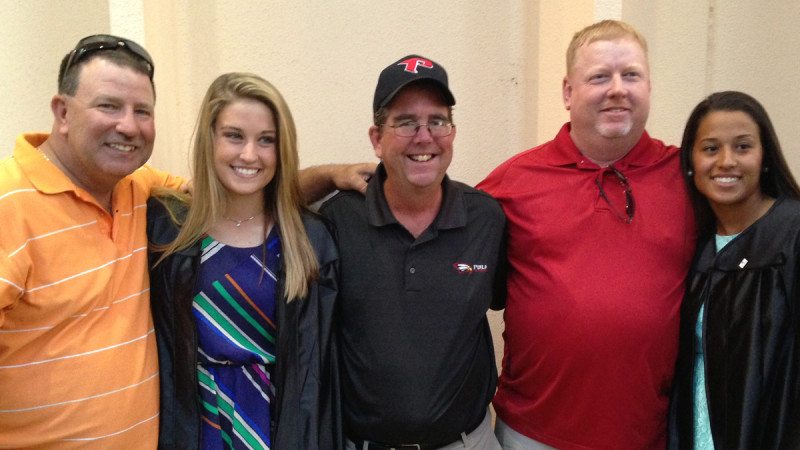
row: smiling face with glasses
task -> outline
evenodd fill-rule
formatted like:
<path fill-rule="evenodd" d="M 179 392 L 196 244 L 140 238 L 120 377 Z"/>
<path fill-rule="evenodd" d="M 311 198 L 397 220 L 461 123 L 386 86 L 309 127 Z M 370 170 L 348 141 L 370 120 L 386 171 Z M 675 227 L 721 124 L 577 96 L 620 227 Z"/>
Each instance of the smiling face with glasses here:
<path fill-rule="evenodd" d="M 432 137 L 443 137 L 448 136 L 452 133 L 454 126 L 448 119 L 434 118 L 425 123 L 421 124 L 414 120 L 407 120 L 401 121 L 394 125 L 386 125 L 394 130 L 394 134 L 399 137 L 414 137 L 419 132 L 420 128 L 425 127 Z"/>
<path fill-rule="evenodd" d="M 377 157 L 381 159 L 387 172 L 387 183 L 390 187 L 410 193 L 418 193 L 422 190 L 439 189 L 443 178 L 452 158 L 452 146 L 455 135 L 455 126 L 450 120 L 450 107 L 446 105 L 438 88 L 433 84 L 420 83 L 407 86 L 396 95 L 388 106 L 388 112 L 385 123 L 370 128 L 370 137 Z"/>

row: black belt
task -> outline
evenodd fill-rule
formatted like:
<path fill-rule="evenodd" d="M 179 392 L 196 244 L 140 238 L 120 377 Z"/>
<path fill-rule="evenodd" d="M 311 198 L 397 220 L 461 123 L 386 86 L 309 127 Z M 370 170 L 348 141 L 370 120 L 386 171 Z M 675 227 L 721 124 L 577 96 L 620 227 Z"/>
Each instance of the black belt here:
<path fill-rule="evenodd" d="M 402 450 L 406 449 L 429 450 L 434 450 L 449 444 L 449 443 L 441 445 L 423 444 L 407 444 L 390 446 L 370 441 L 357 441 L 353 441 L 357 450 L 361 450 L 365 448 L 363 444 L 366 442 L 366 449 L 373 450 Z"/>
<path fill-rule="evenodd" d="M 444 442 L 430 444 L 426 443 L 402 444 L 396 444 L 392 445 L 378 442 L 356 439 L 350 439 L 355 445 L 356 450 L 360 450 L 365 448 L 371 450 L 410 450 L 414 449 L 419 450 L 434 450 L 448 445 L 461 439 L 461 434 L 457 438 Z M 467 435 L 475 431 L 485 418 L 483 415 L 479 421 L 463 433 Z M 363 446 L 366 442 L 366 447 Z"/>

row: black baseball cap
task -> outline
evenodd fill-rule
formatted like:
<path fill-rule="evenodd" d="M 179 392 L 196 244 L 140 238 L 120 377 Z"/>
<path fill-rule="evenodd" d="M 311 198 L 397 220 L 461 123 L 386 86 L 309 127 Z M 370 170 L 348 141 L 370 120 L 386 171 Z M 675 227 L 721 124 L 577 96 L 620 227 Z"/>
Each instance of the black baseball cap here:
<path fill-rule="evenodd" d="M 387 105 L 399 91 L 410 83 L 422 80 L 431 80 L 440 88 L 448 107 L 455 104 L 455 99 L 448 87 L 448 77 L 444 68 L 434 61 L 418 55 L 408 55 L 382 70 L 379 77 L 375 92 L 373 104 L 373 112 L 377 112 L 381 108 Z"/>

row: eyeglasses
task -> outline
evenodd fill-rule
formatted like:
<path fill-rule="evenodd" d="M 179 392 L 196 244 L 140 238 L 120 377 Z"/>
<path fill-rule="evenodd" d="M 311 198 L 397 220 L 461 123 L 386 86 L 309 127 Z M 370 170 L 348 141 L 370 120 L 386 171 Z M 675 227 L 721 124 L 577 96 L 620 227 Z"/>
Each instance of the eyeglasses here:
<path fill-rule="evenodd" d="M 154 71 L 154 65 L 151 57 L 147 51 L 138 44 L 130 40 L 112 35 L 98 34 L 81 39 L 75 48 L 70 53 L 66 63 L 59 79 L 59 84 L 61 83 L 65 74 L 73 67 L 93 53 L 102 50 L 115 50 L 120 49 L 125 50 L 135 56 L 146 64 L 148 77 L 152 82 Z"/>
<path fill-rule="evenodd" d="M 611 210 L 615 215 L 626 223 L 631 224 L 635 211 L 635 203 L 630 185 L 628 180 L 619 170 L 612 166 L 608 166 L 608 170 L 616 176 L 617 180 L 624 191 L 625 199 L 625 210 L 624 214 L 618 210 L 609 198 L 603 188 L 603 177 L 606 171 L 601 171 L 595 179 L 595 183 L 599 190 L 599 195 L 609 206 Z"/>
<path fill-rule="evenodd" d="M 399 137 L 412 137 L 416 135 L 421 127 L 425 126 L 432 137 L 444 137 L 450 135 L 455 125 L 451 122 L 444 119 L 434 119 L 429 121 L 425 124 L 421 124 L 415 121 L 404 121 L 394 125 L 386 125 L 391 128 L 392 128 L 395 135 Z"/>

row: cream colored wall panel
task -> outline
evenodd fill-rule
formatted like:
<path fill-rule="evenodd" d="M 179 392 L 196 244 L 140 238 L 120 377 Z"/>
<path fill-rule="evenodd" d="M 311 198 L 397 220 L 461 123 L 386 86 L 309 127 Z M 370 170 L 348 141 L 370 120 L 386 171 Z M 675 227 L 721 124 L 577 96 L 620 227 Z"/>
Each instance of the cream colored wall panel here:
<path fill-rule="evenodd" d="M 183 0 L 165 2 L 158 0 L 144 0 L 143 5 L 147 47 L 154 59 L 156 67 L 155 76 L 157 95 L 156 113 L 157 137 L 151 163 L 155 166 L 180 175 L 188 175 L 191 137 L 200 103 L 207 87 L 214 75 L 221 73 L 218 64 L 216 14 L 210 2 Z"/>
<path fill-rule="evenodd" d="M 652 136 L 674 145 L 679 145 L 685 123 L 689 113 L 696 103 L 707 94 L 707 77 L 709 10 L 709 1 L 683 0 L 641 2 L 630 0 L 623 4 L 623 18 L 636 26 L 648 41 L 652 85 L 651 108 L 647 129 Z"/>
<path fill-rule="evenodd" d="M 49 105 L 50 100 L 57 90 L 57 77 L 59 61 L 81 37 L 89 34 L 109 32 L 108 0 L 83 0 L 65 1 L 31 0 L 26 1 L 0 0 L 0 18 L 2 25 L 0 36 L 0 59 L 2 66 L 0 73 L 0 92 L 2 96 L 0 103 L 0 158 L 10 155 L 17 135 L 31 131 L 50 132 L 52 125 L 52 116 Z"/>
<path fill-rule="evenodd" d="M 735 2 L 716 1 L 713 42 L 717 45 L 712 56 L 713 68 L 711 79 L 711 87 L 714 91 L 731 89 L 744 91 L 758 99 L 764 106 L 773 122 L 790 166 L 796 177 L 800 175 L 800 129 L 797 118 L 800 101 L 800 72 L 797 68 L 800 63 L 800 1 L 795 0 L 785 1 L 769 0 L 765 1 L 739 0 Z"/>
<path fill-rule="evenodd" d="M 529 33 L 531 1 L 441 2 L 412 1 L 401 4 L 354 0 L 334 3 L 281 1 L 178 1 L 167 4 L 145 1 L 147 45 L 156 60 L 158 138 L 153 163 L 179 173 L 186 172 L 185 153 L 199 102 L 208 84 L 220 73 L 231 71 L 252 71 L 264 77 L 277 86 L 285 96 L 297 121 L 302 165 L 375 160 L 366 132 L 371 122 L 372 95 L 379 71 L 387 64 L 409 53 L 420 53 L 441 63 L 448 70 L 456 100 L 455 119 L 459 129 L 451 175 L 475 184 L 495 165 L 530 142 L 522 138 L 527 124 L 536 122 L 526 115 L 535 101 L 530 84 L 536 80 L 527 69 L 531 52 L 535 53 L 535 41 Z"/>
<path fill-rule="evenodd" d="M 135 41 L 140 44 L 146 47 L 147 43 L 145 38 L 144 21 L 143 0 L 107 0 L 109 5 L 109 12 L 110 32 L 115 35 L 122 36 Z"/>
<path fill-rule="evenodd" d="M 539 3 L 538 13 L 533 19 L 538 25 L 538 34 L 531 36 L 531 46 L 538 51 L 537 67 L 534 75 L 537 79 L 535 95 L 536 104 L 531 108 L 537 112 L 536 133 L 534 141 L 528 143 L 526 149 L 553 139 L 563 123 L 569 120 L 569 116 L 563 104 L 562 85 L 566 70 L 566 51 L 575 32 L 595 22 L 595 1 L 586 0 L 567 2 L 547 0 Z"/>

